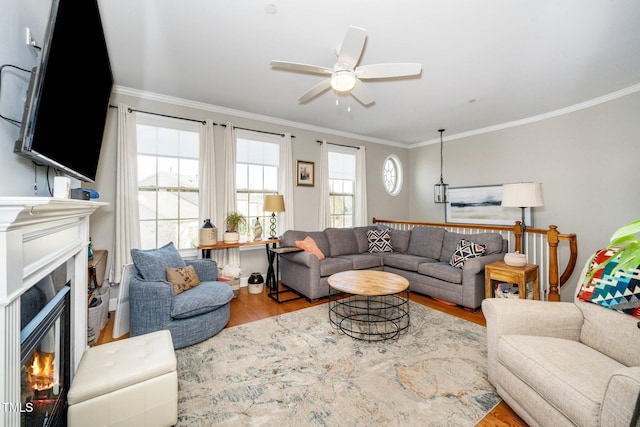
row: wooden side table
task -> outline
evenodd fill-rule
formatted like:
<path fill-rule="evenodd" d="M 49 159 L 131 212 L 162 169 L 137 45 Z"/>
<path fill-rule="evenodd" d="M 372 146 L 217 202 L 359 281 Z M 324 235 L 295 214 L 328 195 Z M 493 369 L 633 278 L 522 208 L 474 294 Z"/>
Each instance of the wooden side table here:
<path fill-rule="evenodd" d="M 93 289 L 101 287 L 103 283 L 105 276 L 108 252 L 107 250 L 101 250 L 97 249 L 99 250 L 94 250 L 94 256 L 92 260 L 88 260 L 88 285 L 90 293 Z"/>
<path fill-rule="evenodd" d="M 528 282 L 533 282 L 533 300 L 540 300 L 539 279 L 539 269 L 538 265 L 532 264 L 527 264 L 521 267 L 509 266 L 503 261 L 497 261 L 485 266 L 485 297 L 489 298 L 493 297 L 493 281 L 499 281 L 518 285 L 520 299 L 526 299 L 527 293 L 526 286 Z"/>

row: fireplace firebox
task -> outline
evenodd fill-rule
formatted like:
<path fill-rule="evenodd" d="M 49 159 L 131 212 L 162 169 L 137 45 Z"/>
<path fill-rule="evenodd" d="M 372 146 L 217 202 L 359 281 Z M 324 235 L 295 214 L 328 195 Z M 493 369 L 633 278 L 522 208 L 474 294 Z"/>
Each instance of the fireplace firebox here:
<path fill-rule="evenodd" d="M 42 426 L 66 426 L 67 394 L 70 384 L 71 359 L 70 342 L 70 283 L 67 283 L 35 313 L 27 314 L 27 323 L 20 332 L 21 352 L 21 410 L 21 427 Z M 34 304 L 38 307 L 38 297 L 23 295 L 23 309 L 28 313 L 33 311 Z"/>

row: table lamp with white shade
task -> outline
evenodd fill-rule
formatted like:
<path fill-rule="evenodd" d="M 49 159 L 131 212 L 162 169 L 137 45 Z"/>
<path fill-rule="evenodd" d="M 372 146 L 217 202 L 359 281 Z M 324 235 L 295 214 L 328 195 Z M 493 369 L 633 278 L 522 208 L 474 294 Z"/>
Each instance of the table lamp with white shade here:
<path fill-rule="evenodd" d="M 283 195 L 266 195 L 264 199 L 263 211 L 268 212 L 273 212 L 270 221 L 270 239 L 277 239 L 276 224 L 276 212 L 285 212 L 285 207 Z"/>
<path fill-rule="evenodd" d="M 521 244 L 520 253 L 524 254 L 524 235 L 526 227 L 525 220 L 525 208 L 538 207 L 544 206 L 542 194 L 542 183 L 524 182 L 520 183 L 503 184 L 502 202 L 500 206 L 507 207 L 517 207 L 521 208 L 521 213 L 522 217 L 521 222 Z"/>

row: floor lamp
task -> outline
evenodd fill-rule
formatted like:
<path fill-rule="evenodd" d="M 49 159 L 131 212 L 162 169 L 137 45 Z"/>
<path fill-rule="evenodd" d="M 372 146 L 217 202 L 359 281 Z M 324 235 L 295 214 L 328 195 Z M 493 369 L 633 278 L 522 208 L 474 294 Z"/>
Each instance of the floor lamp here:
<path fill-rule="evenodd" d="M 268 212 L 273 212 L 270 221 L 270 239 L 277 239 L 276 224 L 276 212 L 284 212 L 285 208 L 283 195 L 266 195 L 264 200 L 263 211 Z"/>
<path fill-rule="evenodd" d="M 524 240 L 524 234 L 526 229 L 525 218 L 525 208 L 538 207 L 544 206 L 542 194 L 542 183 L 529 183 L 523 183 L 503 184 L 502 201 L 501 206 L 506 207 L 517 207 L 521 208 L 521 244 L 520 253 L 524 254 L 525 245 Z"/>

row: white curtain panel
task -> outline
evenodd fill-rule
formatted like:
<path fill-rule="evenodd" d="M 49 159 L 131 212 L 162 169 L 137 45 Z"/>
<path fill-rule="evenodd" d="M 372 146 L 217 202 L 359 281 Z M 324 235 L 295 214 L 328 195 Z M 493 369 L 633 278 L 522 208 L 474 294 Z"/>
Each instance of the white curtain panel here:
<path fill-rule="evenodd" d="M 279 214 L 277 223 L 278 235 L 282 235 L 287 230 L 291 230 L 295 229 L 294 218 L 295 218 L 294 205 L 294 181 L 296 174 L 292 153 L 292 139 L 290 133 L 285 133 L 280 144 L 279 159 L 279 187 L 283 196 L 285 205 L 285 212 Z"/>
<path fill-rule="evenodd" d="M 326 140 L 322 140 L 320 158 L 317 176 L 320 193 L 319 213 L 318 224 L 318 230 L 323 230 L 330 226 L 329 186 L 328 177 L 329 172 L 328 165 L 328 144 Z"/>
<path fill-rule="evenodd" d="M 367 179 L 366 172 L 366 151 L 365 146 L 359 146 L 356 152 L 356 183 L 354 215 L 355 215 L 354 222 L 354 226 L 364 226 L 368 225 L 367 198 L 367 187 L 366 183 Z"/>
<path fill-rule="evenodd" d="M 214 124 L 213 120 L 209 119 L 200 125 L 199 154 L 200 159 L 199 166 L 199 215 L 201 224 L 206 219 L 210 219 L 215 224 L 221 225 L 215 218 L 217 210 L 216 195 L 215 165 Z"/>
<path fill-rule="evenodd" d="M 221 217 L 217 219 L 221 237 L 226 229 L 226 223 L 225 219 L 228 213 L 237 210 L 236 199 L 236 181 L 235 176 L 236 154 L 236 135 L 235 128 L 232 123 L 227 123 L 224 136 L 224 180 L 223 184 L 224 188 L 223 211 Z M 239 248 L 231 248 L 227 249 L 211 251 L 211 258 L 216 260 L 219 269 L 227 265 L 240 267 L 240 257 Z"/>
<path fill-rule="evenodd" d="M 109 276 L 109 283 L 120 283 L 123 266 L 132 262 L 130 251 L 134 248 L 140 248 L 141 244 L 139 221 L 137 177 L 137 149 L 136 126 L 136 116 L 134 112 L 130 112 L 127 105 L 120 103 L 118 107 L 117 163 L 116 176 L 116 200 L 115 204 L 116 230 L 113 255 Z"/>

